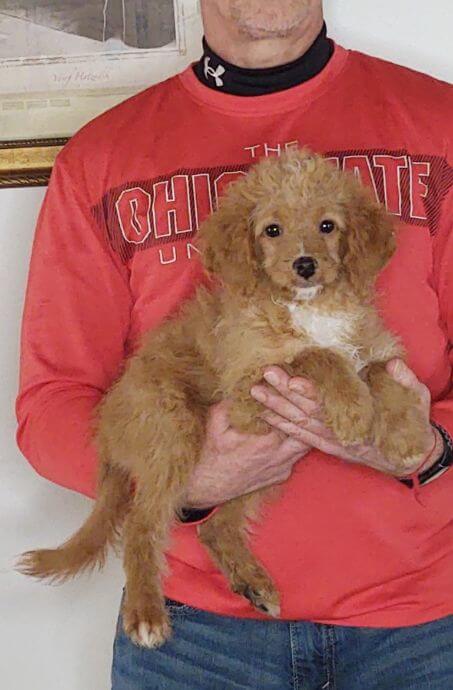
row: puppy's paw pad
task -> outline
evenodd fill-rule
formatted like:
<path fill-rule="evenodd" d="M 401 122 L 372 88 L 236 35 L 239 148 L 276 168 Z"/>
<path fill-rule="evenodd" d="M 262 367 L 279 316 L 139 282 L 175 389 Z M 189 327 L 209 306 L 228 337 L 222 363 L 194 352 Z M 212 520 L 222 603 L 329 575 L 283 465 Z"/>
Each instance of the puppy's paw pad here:
<path fill-rule="evenodd" d="M 170 635 L 170 625 L 162 625 L 162 623 L 153 624 L 147 621 L 142 621 L 131 627 L 127 632 L 131 640 L 138 646 L 150 649 L 156 648 L 164 644 Z"/>
<path fill-rule="evenodd" d="M 124 607 L 122 613 L 124 631 L 136 645 L 147 648 L 155 648 L 160 646 L 171 636 L 171 626 L 165 608 L 145 602 L 138 601 L 133 603 L 131 600 Z"/>

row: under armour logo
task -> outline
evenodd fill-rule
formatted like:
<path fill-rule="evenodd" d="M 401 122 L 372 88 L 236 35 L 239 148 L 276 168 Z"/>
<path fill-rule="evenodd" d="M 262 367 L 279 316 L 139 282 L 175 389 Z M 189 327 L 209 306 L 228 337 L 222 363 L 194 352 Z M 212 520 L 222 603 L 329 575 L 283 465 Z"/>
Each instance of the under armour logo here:
<path fill-rule="evenodd" d="M 219 65 L 215 71 L 210 65 L 210 57 L 206 57 L 204 61 L 204 70 L 205 78 L 211 77 L 215 79 L 216 86 L 220 88 L 224 85 L 223 81 L 220 77 L 224 74 L 226 70 L 223 66 L 219 64 Z"/>

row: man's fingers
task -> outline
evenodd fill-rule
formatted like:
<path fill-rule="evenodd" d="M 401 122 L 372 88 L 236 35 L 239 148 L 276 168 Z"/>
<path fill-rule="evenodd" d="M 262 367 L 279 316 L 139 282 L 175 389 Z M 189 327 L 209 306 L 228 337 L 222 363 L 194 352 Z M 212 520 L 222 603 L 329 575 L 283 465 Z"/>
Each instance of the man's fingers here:
<path fill-rule="evenodd" d="M 215 438 L 223 437 L 223 443 L 229 446 L 233 446 L 253 438 L 254 440 L 259 439 L 262 447 L 267 447 L 278 444 L 276 437 L 278 433 L 279 438 L 283 439 L 283 434 L 272 429 L 266 434 L 254 435 L 239 432 L 235 428 L 231 426 L 229 415 L 232 404 L 232 400 L 226 399 L 212 406 L 210 412 L 207 423 L 207 434 Z"/>
<path fill-rule="evenodd" d="M 282 395 L 309 414 L 316 412 L 319 408 L 316 398 L 316 392 L 313 384 L 309 381 L 299 377 L 292 378 L 282 369 L 278 367 L 271 367 L 264 372 L 264 379 L 277 391 Z"/>
<path fill-rule="evenodd" d="M 358 446 L 344 447 L 337 441 L 331 431 L 325 427 L 322 427 L 321 434 L 314 430 L 299 426 L 273 413 L 265 413 L 267 419 L 265 420 L 274 427 L 279 429 L 288 435 L 288 437 L 293 438 L 302 444 L 311 448 L 315 448 L 327 454 L 335 456 L 354 463 L 363 463 L 363 456 L 369 447 L 359 444 Z"/>
<path fill-rule="evenodd" d="M 335 434 L 317 418 L 306 415 L 302 420 L 303 421 L 295 422 L 299 428 L 322 437 L 329 440 L 335 440 Z M 272 426 L 278 425 L 283 417 L 270 411 L 266 411 L 261 416 L 266 422 Z M 286 421 L 293 421 L 291 420 L 285 420 Z"/>
<path fill-rule="evenodd" d="M 225 433 L 230 428 L 229 413 L 232 402 L 231 400 L 225 399 L 211 407 L 207 422 L 207 431 L 211 434 L 216 435 Z"/>
<path fill-rule="evenodd" d="M 285 439 L 282 443 L 278 451 L 278 456 L 280 460 L 282 458 L 287 459 L 293 459 L 295 463 L 295 461 L 306 454 L 311 448 L 305 444 L 301 441 L 291 436 L 285 435 Z"/>
<path fill-rule="evenodd" d="M 260 385 L 262 386 L 254 386 L 251 391 L 252 396 L 267 408 L 290 421 L 297 423 L 303 423 L 306 416 L 302 409 L 284 397 L 268 386 Z"/>
<path fill-rule="evenodd" d="M 289 380 L 288 386 L 290 390 L 303 396 L 316 402 L 318 398 L 316 389 L 313 383 L 306 379 L 301 377 L 291 377 Z"/>
<path fill-rule="evenodd" d="M 266 407 L 291 421 L 296 422 L 303 421 L 304 417 L 308 415 L 312 416 L 320 413 L 318 405 L 316 402 L 303 398 L 299 394 L 289 393 L 283 395 L 277 390 L 273 386 L 263 385 L 254 386 L 251 390 L 251 395 Z"/>
<path fill-rule="evenodd" d="M 301 431 L 310 433 L 325 440 L 330 441 L 336 440 L 333 433 L 318 420 L 306 416 L 302 423 L 301 422 L 295 423 L 282 416 L 277 413 L 269 411 L 267 411 L 262 414 L 263 419 L 274 428 L 279 430 L 299 440 L 304 437 L 299 436 Z"/>

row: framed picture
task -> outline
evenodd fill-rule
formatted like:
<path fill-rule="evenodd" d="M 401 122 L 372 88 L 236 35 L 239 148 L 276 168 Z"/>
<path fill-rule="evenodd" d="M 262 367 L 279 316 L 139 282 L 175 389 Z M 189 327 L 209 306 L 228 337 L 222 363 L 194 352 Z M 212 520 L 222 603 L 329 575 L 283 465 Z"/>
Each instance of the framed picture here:
<path fill-rule="evenodd" d="M 135 93 L 181 70 L 200 55 L 202 32 L 197 0 L 0 0 L 0 187 L 46 184 L 57 153 L 72 134 L 92 118 Z"/>

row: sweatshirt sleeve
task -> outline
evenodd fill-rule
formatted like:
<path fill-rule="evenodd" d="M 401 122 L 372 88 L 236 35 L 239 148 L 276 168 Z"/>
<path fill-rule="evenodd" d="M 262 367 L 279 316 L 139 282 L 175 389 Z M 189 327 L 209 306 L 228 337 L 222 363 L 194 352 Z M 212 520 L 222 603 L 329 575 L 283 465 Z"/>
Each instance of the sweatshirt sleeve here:
<path fill-rule="evenodd" d="M 129 330 L 131 301 L 127 268 L 110 248 L 92 215 L 90 197 L 75 158 L 67 157 L 65 148 L 57 159 L 39 217 L 34 239 L 23 313 L 21 335 L 19 392 L 16 400 L 17 442 L 22 453 L 40 475 L 58 484 L 91 497 L 95 495 L 97 459 L 92 439 L 92 418 L 94 409 L 105 391 L 119 374 Z"/>
<path fill-rule="evenodd" d="M 445 201 L 437 238 L 434 244 L 434 273 L 439 302 L 439 314 L 442 325 L 447 335 L 447 346 L 450 365 L 450 370 L 453 371 L 453 185 L 449 194 Z M 446 429 L 449 435 L 453 437 L 453 383 L 452 376 L 450 376 L 450 383 L 441 398 L 432 404 L 431 419 Z M 451 167 L 448 174 L 452 177 L 451 182 L 453 184 L 453 171 Z"/>

